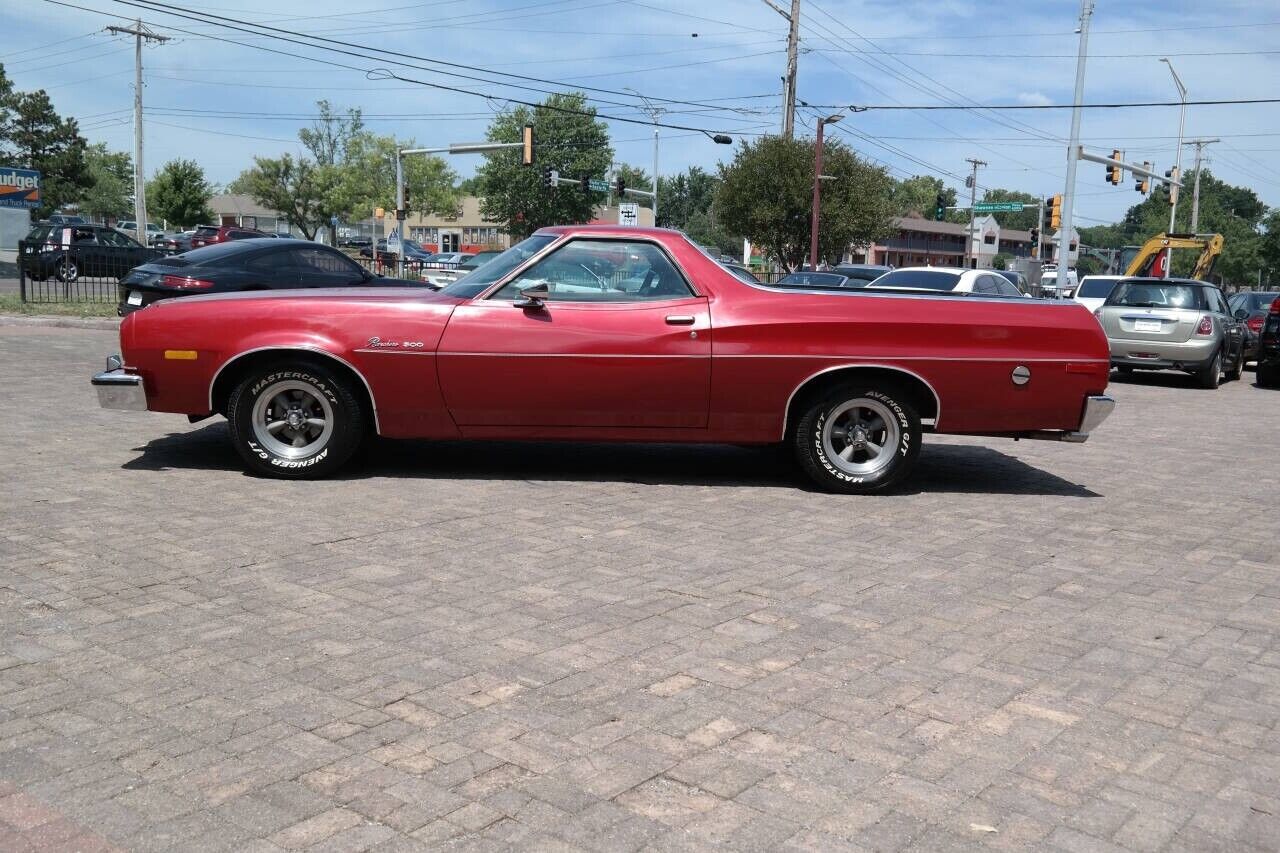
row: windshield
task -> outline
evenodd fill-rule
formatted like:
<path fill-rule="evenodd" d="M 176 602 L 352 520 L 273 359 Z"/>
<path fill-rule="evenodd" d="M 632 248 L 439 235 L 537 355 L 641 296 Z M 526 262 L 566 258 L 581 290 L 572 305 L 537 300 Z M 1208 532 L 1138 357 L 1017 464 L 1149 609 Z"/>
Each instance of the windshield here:
<path fill-rule="evenodd" d="M 478 295 L 490 286 L 514 270 L 535 254 L 558 238 L 555 234 L 535 234 L 503 252 L 478 268 L 442 289 L 443 293 L 460 298 L 469 299 Z"/>
<path fill-rule="evenodd" d="M 1119 306 L 1176 309 L 1201 310 L 1203 306 L 1201 301 L 1200 288 L 1185 284 L 1156 281 L 1128 281 L 1119 283 L 1108 298 L 1105 304 Z"/>
<path fill-rule="evenodd" d="M 956 273 L 933 270 L 895 270 L 878 278 L 868 286 L 876 288 L 891 287 L 926 289 L 940 291 L 952 291 L 960 280 L 960 275 Z"/>
<path fill-rule="evenodd" d="M 1092 277 L 1085 277 L 1080 283 L 1076 296 L 1086 298 L 1107 298 L 1118 283 L 1115 279 L 1103 279 Z"/>

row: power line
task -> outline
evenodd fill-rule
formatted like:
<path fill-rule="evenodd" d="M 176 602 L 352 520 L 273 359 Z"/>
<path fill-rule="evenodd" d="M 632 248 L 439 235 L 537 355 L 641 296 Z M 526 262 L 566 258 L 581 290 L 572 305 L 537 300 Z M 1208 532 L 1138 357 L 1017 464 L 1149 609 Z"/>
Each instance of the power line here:
<path fill-rule="evenodd" d="M 1046 110 L 1073 109 L 1076 105 L 1068 104 L 979 105 L 970 106 L 943 104 L 911 105 L 889 104 L 891 105 L 853 105 L 845 107 L 858 112 L 874 110 L 879 111 L 933 111 L 956 110 L 972 111 L 977 110 Z M 1216 99 L 1176 101 L 1123 102 L 1093 103 L 1077 105 L 1080 109 L 1107 109 L 1161 107 L 1187 105 L 1251 105 L 1280 103 L 1280 97 L 1274 98 L 1228 99 Z M 820 105 L 826 108 L 839 108 L 843 105 Z"/>

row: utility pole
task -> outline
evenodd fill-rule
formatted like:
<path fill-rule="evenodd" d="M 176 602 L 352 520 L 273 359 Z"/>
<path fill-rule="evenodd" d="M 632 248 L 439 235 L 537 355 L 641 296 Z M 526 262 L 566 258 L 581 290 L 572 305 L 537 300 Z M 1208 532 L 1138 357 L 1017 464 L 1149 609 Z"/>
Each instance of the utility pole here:
<path fill-rule="evenodd" d="M 970 158 L 965 161 L 972 165 L 972 172 L 966 182 L 970 190 L 970 217 L 968 227 L 964 259 L 966 268 L 970 268 L 972 259 L 972 266 L 976 267 L 977 253 L 972 250 L 973 242 L 975 219 L 974 205 L 976 204 L 976 191 L 977 187 L 976 180 L 977 171 L 979 167 L 989 165 L 984 161 L 974 158 Z"/>
<path fill-rule="evenodd" d="M 1058 283 L 1069 280 L 1069 255 L 1071 236 L 1073 229 L 1073 207 L 1079 146 L 1081 113 L 1087 56 L 1090 20 L 1094 10 L 1094 0 L 1082 0 L 1079 27 L 1079 39 L 1076 74 L 1068 151 L 1066 178 L 1058 237 Z"/>
<path fill-rule="evenodd" d="M 784 80 L 784 97 L 782 133 L 788 140 L 794 137 L 794 118 L 796 98 L 797 66 L 800 13 L 800 0 L 791 0 L 789 13 L 771 0 L 762 0 L 789 22 L 787 46 L 787 68 Z"/>
<path fill-rule="evenodd" d="M 1198 226 L 1198 213 L 1200 193 L 1200 177 L 1202 158 L 1203 146 L 1219 142 L 1219 138 L 1207 139 L 1199 138 L 1184 142 L 1183 145 L 1194 145 L 1196 149 L 1194 165 L 1195 175 L 1190 226 L 1191 233 L 1196 233 Z"/>
<path fill-rule="evenodd" d="M 632 91 L 642 102 L 641 111 L 648 115 L 654 126 L 653 170 L 652 181 L 652 207 L 655 228 L 657 226 L 658 210 L 659 144 L 659 130 L 658 123 L 660 118 L 668 111 L 664 108 L 656 105 L 648 98 L 633 89 L 626 87 L 628 91 Z M 625 199 L 620 199 L 620 203 Z"/>
<path fill-rule="evenodd" d="M 142 24 L 139 17 L 133 27 L 110 26 L 106 28 L 109 32 L 119 35 L 126 34 L 135 36 L 135 88 L 134 111 L 135 133 L 134 167 L 135 199 L 135 221 L 137 225 L 137 236 L 140 242 L 147 244 L 146 230 L 147 218 L 145 196 L 145 175 L 143 159 L 143 102 L 142 47 L 144 41 L 154 41 L 158 43 L 169 41 L 169 37 L 161 36 Z"/>

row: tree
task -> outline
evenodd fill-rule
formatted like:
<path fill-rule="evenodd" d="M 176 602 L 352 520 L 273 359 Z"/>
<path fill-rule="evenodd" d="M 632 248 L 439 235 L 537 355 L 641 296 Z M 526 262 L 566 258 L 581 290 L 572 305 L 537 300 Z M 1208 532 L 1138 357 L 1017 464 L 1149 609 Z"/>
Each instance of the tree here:
<path fill-rule="evenodd" d="M 953 188 L 946 187 L 940 178 L 924 175 L 918 175 L 895 182 L 891 187 L 890 198 L 893 210 L 896 215 L 906 217 L 912 216 L 933 219 L 937 196 L 941 194 L 945 205 L 954 206 L 957 202 L 957 194 Z"/>
<path fill-rule="evenodd" d="M 208 206 L 212 191 L 200 166 L 193 160 L 175 159 L 164 164 L 153 179 L 147 184 L 148 216 L 184 228 L 211 221 L 215 216 Z"/>
<path fill-rule="evenodd" d="M 328 195 L 332 188 L 330 177 L 310 159 L 303 157 L 296 159 L 287 153 L 278 158 L 256 157 L 254 167 L 242 173 L 231 185 L 232 191 L 247 194 L 268 209 L 279 212 L 291 226 L 298 228 L 308 240 L 314 240 L 318 230 L 335 213 L 328 205 Z"/>
<path fill-rule="evenodd" d="M 347 159 L 356 140 L 363 132 L 362 111 L 358 108 L 349 108 L 344 118 L 335 112 L 328 100 L 322 99 L 316 103 L 320 116 L 310 128 L 302 128 L 298 135 L 319 166 L 332 166 L 340 164 Z"/>
<path fill-rule="evenodd" d="M 984 202 L 1020 202 L 1024 204 L 1022 212 L 1003 212 L 994 214 L 1002 229 L 1028 231 L 1036 225 L 1039 209 L 1039 198 L 1029 193 L 1019 191 L 993 188 L 986 191 L 980 199 Z"/>
<path fill-rule="evenodd" d="M 721 180 L 714 207 L 718 221 L 731 232 L 741 234 L 762 248 L 767 256 L 793 270 L 805 260 L 809 251 L 813 184 L 814 140 L 766 136 L 754 142 L 741 142 L 732 163 L 719 169 Z M 869 243 L 891 231 L 893 212 L 890 196 L 892 181 L 884 170 L 870 165 L 837 139 L 825 143 L 823 172 L 833 178 L 823 182 L 819 240 L 819 257 L 839 257 L 850 245 Z"/>
<path fill-rule="evenodd" d="M 79 208 L 83 213 L 96 218 L 118 217 L 128 212 L 132 206 L 133 186 L 133 168 L 131 155 L 124 152 L 110 152 L 105 143 L 98 143 L 86 148 L 86 164 L 94 184 L 79 198 Z"/>
<path fill-rule="evenodd" d="M 576 187 L 543 187 L 542 169 L 550 168 L 569 178 L 587 177 L 603 178 L 613 158 L 606 125 L 597 119 L 582 93 L 552 94 L 536 110 L 521 106 L 498 114 L 490 125 L 487 136 L 491 142 L 520 142 L 522 126 L 530 123 L 534 128 L 536 156 L 533 168 L 521 166 L 519 150 L 488 153 L 476 176 L 482 199 L 481 210 L 486 220 L 503 223 L 512 237 L 521 238 L 546 225 L 587 222 L 592 218 L 595 204 L 604 197 L 597 193 L 584 193 Z"/>
<path fill-rule="evenodd" d="M 62 119 L 56 112 L 44 90 L 24 93 L 16 92 L 0 67 L 0 158 L 20 167 L 38 170 L 41 174 L 41 206 L 33 213 L 42 218 L 63 205 L 78 200 L 93 183 L 86 160 L 86 143 L 74 118 Z"/>
<path fill-rule="evenodd" d="M 625 187 L 639 190 L 652 191 L 652 177 L 647 171 L 640 167 L 624 163 L 615 167 L 614 176 L 623 180 Z M 637 196 L 628 196 L 617 201 L 635 203 L 644 208 L 652 209 L 652 198 Z M 661 184 L 658 189 L 661 193 Z M 664 203 L 660 199 L 660 204 Z"/>
<path fill-rule="evenodd" d="M 713 247 L 727 253 L 738 253 L 741 249 L 741 236 L 732 234 L 721 227 L 713 209 L 719 178 L 694 165 L 684 172 L 670 177 L 662 177 L 659 181 L 659 225 L 680 230 L 700 244 Z"/>
<path fill-rule="evenodd" d="M 319 168 L 323 182 L 329 186 L 324 206 L 342 217 L 368 217 L 374 207 L 381 206 L 389 210 L 395 207 L 395 159 L 397 150 L 417 147 L 415 140 L 398 141 L 390 136 L 379 136 L 363 131 L 347 141 L 344 157 L 335 165 Z M 403 158 L 403 176 L 408 197 L 407 208 L 425 215 L 432 213 L 451 214 L 458 209 L 459 198 L 454 186 L 457 176 L 442 158 L 433 156 L 411 155 Z"/>

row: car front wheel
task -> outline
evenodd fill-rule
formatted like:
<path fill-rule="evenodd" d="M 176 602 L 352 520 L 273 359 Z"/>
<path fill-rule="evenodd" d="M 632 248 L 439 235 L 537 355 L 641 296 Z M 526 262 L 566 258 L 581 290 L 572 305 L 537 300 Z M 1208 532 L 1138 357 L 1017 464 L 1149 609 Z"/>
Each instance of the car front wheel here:
<path fill-rule="evenodd" d="M 851 384 L 835 387 L 811 399 L 799 418 L 793 440 L 796 456 L 805 473 L 823 490 L 849 494 L 863 494 L 890 489 L 909 474 L 919 454 L 921 434 L 919 415 L 904 393 L 891 386 L 875 387 Z"/>
<path fill-rule="evenodd" d="M 1238 353 L 1232 367 L 1227 370 L 1225 376 L 1228 381 L 1240 381 L 1244 368 L 1245 361 L 1243 347 Z"/>
<path fill-rule="evenodd" d="M 354 454 L 363 439 L 366 426 L 365 414 L 346 377 L 319 363 L 300 361 L 267 366 L 252 371 L 232 393 L 227 412 L 233 443 L 251 471 L 278 478 L 309 479 L 324 477 L 336 471 Z"/>

